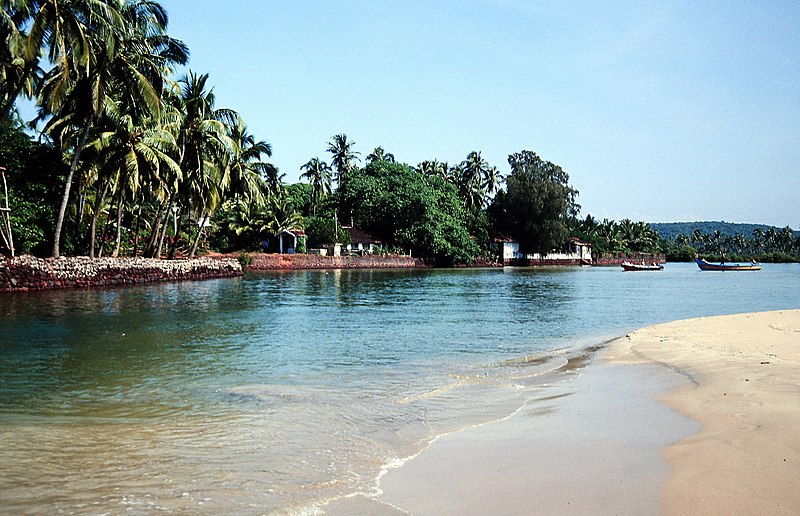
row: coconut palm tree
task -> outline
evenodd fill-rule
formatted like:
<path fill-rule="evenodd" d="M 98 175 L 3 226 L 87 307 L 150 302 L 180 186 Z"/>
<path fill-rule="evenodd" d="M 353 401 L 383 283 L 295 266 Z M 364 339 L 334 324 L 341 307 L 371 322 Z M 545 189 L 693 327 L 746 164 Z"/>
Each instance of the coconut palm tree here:
<path fill-rule="evenodd" d="M 249 133 L 247 126 L 240 120 L 238 124 L 229 127 L 231 140 L 234 146 L 229 156 L 230 162 L 227 166 L 227 172 L 224 177 L 224 182 L 221 186 L 227 195 L 243 197 L 252 201 L 259 202 L 263 201 L 268 193 L 268 185 L 265 179 L 271 176 L 275 167 L 263 159 L 272 156 L 272 146 L 264 140 L 256 141 L 255 137 Z"/>
<path fill-rule="evenodd" d="M 360 153 L 353 150 L 354 141 L 348 141 L 346 135 L 344 133 L 333 136 L 328 145 L 327 152 L 331 153 L 332 157 L 331 167 L 337 172 L 334 179 L 340 186 L 342 181 L 346 178 L 347 174 L 355 165 L 360 159 L 358 157 Z"/>
<path fill-rule="evenodd" d="M 38 65 L 39 53 L 30 56 L 26 51 L 27 34 L 23 28 L 30 20 L 35 8 L 34 2 L 27 0 L 2 0 L 0 14 L 0 123 L 7 121 L 12 115 L 17 97 L 23 95 L 27 98 L 33 98 L 39 80 L 41 76 L 41 70 Z"/>
<path fill-rule="evenodd" d="M 55 226 L 52 256 L 57 258 L 60 253 L 60 239 L 73 179 L 93 123 L 107 101 L 109 92 L 109 66 L 117 50 L 117 31 L 123 24 L 122 18 L 115 6 L 99 0 L 44 0 L 35 4 L 36 12 L 32 14 L 28 36 L 25 43 L 25 61 L 33 63 L 43 49 L 49 60 L 57 65 L 44 77 L 38 100 L 41 116 L 53 116 L 44 129 L 60 143 L 65 152 L 72 151 L 72 158 Z M 149 92 L 143 92 L 143 96 L 148 96 Z"/>
<path fill-rule="evenodd" d="M 208 189 L 212 194 L 203 202 L 203 207 L 199 213 L 198 230 L 189 253 L 189 259 L 195 255 L 207 223 L 226 197 L 239 198 L 258 205 L 263 204 L 269 193 L 264 179 L 265 170 L 273 166 L 261 160 L 263 156 L 269 157 L 272 153 L 271 147 L 266 141 L 256 141 L 254 136 L 249 133 L 242 119 L 236 125 L 228 126 L 230 141 L 233 145 L 227 153 L 217 156 L 216 163 L 209 169 L 219 172 L 215 177 L 217 184 Z"/>
<path fill-rule="evenodd" d="M 266 229 L 271 236 L 276 236 L 285 231 L 291 231 L 303 228 L 303 221 L 302 216 L 293 208 L 290 198 L 283 196 L 274 196 L 268 200 L 266 208 L 267 220 Z"/>
<path fill-rule="evenodd" d="M 385 161 L 391 163 L 395 163 L 395 156 L 391 153 L 387 153 L 381 146 L 377 146 L 366 158 L 366 163 L 371 163 L 377 161 Z"/>
<path fill-rule="evenodd" d="M 480 210 L 484 205 L 486 198 L 484 184 L 488 184 L 485 180 L 490 174 L 491 167 L 481 156 L 480 152 L 473 151 L 468 154 L 466 159 L 461 163 L 457 177 L 457 186 L 462 199 L 467 209 L 474 211 Z M 496 170 L 492 174 L 496 174 Z"/>
<path fill-rule="evenodd" d="M 109 129 L 99 133 L 91 144 L 97 152 L 97 160 L 104 172 L 100 177 L 105 180 L 105 185 L 97 196 L 91 227 L 90 256 L 94 256 L 96 223 L 107 188 L 110 184 L 116 200 L 116 231 L 115 246 L 112 256 L 118 256 L 120 249 L 123 211 L 127 197 L 134 198 L 138 195 L 142 184 L 158 184 L 163 166 L 172 174 L 181 176 L 180 167 L 172 156 L 176 154 L 177 145 L 174 136 L 155 118 L 146 119 L 137 125 L 131 115 L 119 113 L 107 109 L 107 121 Z"/>
<path fill-rule="evenodd" d="M 59 63 L 44 78 L 38 97 L 42 116 L 52 116 L 44 129 L 72 153 L 72 161 L 65 185 L 55 229 L 53 256 L 58 256 L 63 223 L 73 179 L 90 131 L 107 106 L 113 102 L 117 110 L 134 117 L 135 124 L 145 118 L 158 115 L 162 107 L 160 98 L 164 75 L 171 70 L 171 65 L 185 63 L 189 55 L 184 45 L 166 35 L 167 14 L 159 3 L 149 0 L 138 0 L 126 2 L 103 2 L 99 0 L 45 0 L 31 23 L 29 42 L 38 41 L 48 47 L 51 61 Z M 57 47 L 69 57 L 53 61 Z M 70 40 L 68 45 L 55 36 L 63 33 L 60 39 Z"/>
<path fill-rule="evenodd" d="M 225 167 L 231 152 L 235 152 L 236 144 L 229 135 L 229 127 L 242 123 L 236 111 L 215 108 L 215 97 L 212 90 L 207 90 L 208 74 L 198 75 L 190 71 L 178 82 L 181 88 L 179 96 L 171 97 L 181 115 L 178 131 L 178 151 L 180 167 L 183 173 L 183 177 L 169 197 L 167 214 L 178 206 L 183 207 L 178 223 L 180 228 L 189 220 L 191 215 L 195 215 L 197 220 L 205 219 L 208 207 L 218 205 L 221 198 L 220 192 Z M 176 234 L 169 255 L 174 256 L 178 240 Z"/>
<path fill-rule="evenodd" d="M 305 171 L 300 177 L 302 179 L 307 179 L 311 186 L 311 201 L 313 214 L 316 215 L 316 208 L 319 201 L 324 198 L 332 192 L 332 185 L 331 168 L 327 163 L 316 157 L 310 160 L 300 168 Z"/>

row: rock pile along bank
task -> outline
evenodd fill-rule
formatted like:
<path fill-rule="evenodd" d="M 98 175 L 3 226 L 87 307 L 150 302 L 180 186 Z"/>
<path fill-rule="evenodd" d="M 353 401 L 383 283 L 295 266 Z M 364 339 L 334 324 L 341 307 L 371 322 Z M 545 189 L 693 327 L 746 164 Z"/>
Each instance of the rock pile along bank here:
<path fill-rule="evenodd" d="M 0 259 L 0 292 L 15 292 L 52 289 L 98 287 L 114 285 L 125 285 L 155 282 L 208 279 L 240 276 L 244 273 L 238 260 L 229 258 L 198 258 L 190 260 L 164 260 L 144 258 L 110 258 L 64 257 L 56 259 L 45 259 L 28 256 L 22 256 L 13 258 Z"/>

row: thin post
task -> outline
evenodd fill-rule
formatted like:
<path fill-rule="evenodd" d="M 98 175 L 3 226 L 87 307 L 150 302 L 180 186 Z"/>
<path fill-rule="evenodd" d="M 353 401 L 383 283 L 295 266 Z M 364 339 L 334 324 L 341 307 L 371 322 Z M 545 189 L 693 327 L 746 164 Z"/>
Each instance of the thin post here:
<path fill-rule="evenodd" d="M 9 202 L 7 184 L 5 175 L 6 167 L 0 167 L 0 176 L 2 177 L 4 198 L 4 206 L 0 208 L 0 216 L 2 219 L 2 226 L 0 226 L 0 233 L 6 246 L 10 250 L 11 257 L 15 257 L 15 251 L 11 226 L 10 216 L 11 210 L 9 206 Z"/>

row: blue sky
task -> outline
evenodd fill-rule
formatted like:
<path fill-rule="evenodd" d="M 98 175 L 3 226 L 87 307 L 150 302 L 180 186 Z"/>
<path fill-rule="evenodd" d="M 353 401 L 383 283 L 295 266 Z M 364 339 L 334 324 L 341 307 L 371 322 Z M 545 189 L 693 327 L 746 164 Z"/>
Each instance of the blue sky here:
<path fill-rule="evenodd" d="M 562 167 L 580 193 L 581 215 L 652 222 L 718 220 L 800 226 L 800 30 L 800 1 L 647 2 L 527 2 L 522 0 L 450 1 L 373 1 L 162 0 L 170 15 L 170 34 L 188 43 L 192 53 L 190 69 L 210 75 L 219 107 L 235 108 L 245 119 L 254 135 L 273 144 L 273 162 L 291 183 L 298 180 L 301 165 L 316 156 L 327 161 L 326 144 L 336 133 L 346 133 L 364 157 L 379 145 L 411 165 L 430 158 L 456 164 L 474 149 L 503 173 L 508 173 L 507 155 L 526 149 Z"/>

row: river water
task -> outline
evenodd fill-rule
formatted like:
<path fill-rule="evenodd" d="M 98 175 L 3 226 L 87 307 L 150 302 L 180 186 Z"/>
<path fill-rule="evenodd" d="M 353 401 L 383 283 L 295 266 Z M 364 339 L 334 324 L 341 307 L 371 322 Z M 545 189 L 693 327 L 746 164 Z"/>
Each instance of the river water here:
<path fill-rule="evenodd" d="M 315 513 L 327 501 L 358 493 L 375 496 L 383 472 L 402 463 L 439 435 L 507 416 L 520 408 L 544 382 L 558 382 L 597 345 L 638 327 L 681 318 L 800 307 L 800 265 L 766 265 L 761 272 L 700 272 L 694 264 L 668 264 L 663 272 L 623 272 L 617 268 L 290 271 L 248 274 L 243 278 L 117 288 L 2 295 L 0 309 L 0 513 L 147 513 L 165 511 L 207 514 Z"/>

